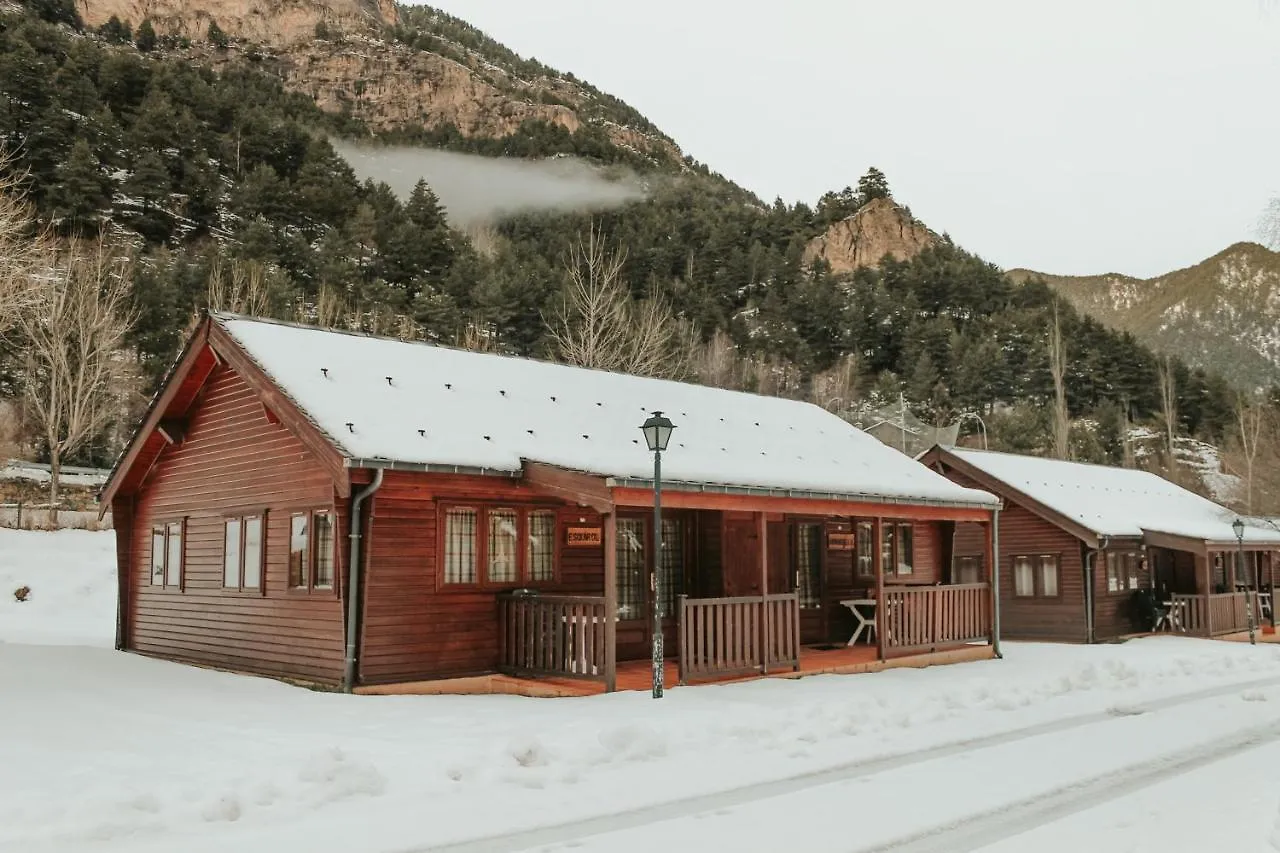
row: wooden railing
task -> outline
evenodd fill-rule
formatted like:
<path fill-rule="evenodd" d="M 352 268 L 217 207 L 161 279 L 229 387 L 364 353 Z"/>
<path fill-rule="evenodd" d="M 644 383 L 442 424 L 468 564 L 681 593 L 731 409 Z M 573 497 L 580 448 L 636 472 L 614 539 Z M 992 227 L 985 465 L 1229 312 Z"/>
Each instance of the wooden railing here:
<path fill-rule="evenodd" d="M 1207 595 L 1172 594 L 1172 602 L 1177 611 L 1178 625 L 1186 633 L 1199 636 L 1215 636 L 1246 631 L 1248 627 L 1248 612 L 1244 592 Z M 1254 626 L 1261 626 L 1261 610 L 1256 595 L 1251 593 L 1249 597 L 1254 611 Z"/>
<path fill-rule="evenodd" d="M 985 583 L 955 585 L 885 588 L 882 603 L 877 614 L 885 648 L 898 651 L 928 649 L 960 644 L 989 638 L 991 629 L 990 587 Z"/>
<path fill-rule="evenodd" d="M 606 654 L 606 606 L 604 597 L 549 595 L 516 592 L 498 595 L 500 636 L 499 671 L 514 675 L 538 675 L 603 681 L 609 683 L 615 664 Z"/>
<path fill-rule="evenodd" d="M 796 593 L 755 597 L 693 599 L 681 595 L 679 605 L 679 672 L 681 681 L 799 668 L 799 602 Z"/>

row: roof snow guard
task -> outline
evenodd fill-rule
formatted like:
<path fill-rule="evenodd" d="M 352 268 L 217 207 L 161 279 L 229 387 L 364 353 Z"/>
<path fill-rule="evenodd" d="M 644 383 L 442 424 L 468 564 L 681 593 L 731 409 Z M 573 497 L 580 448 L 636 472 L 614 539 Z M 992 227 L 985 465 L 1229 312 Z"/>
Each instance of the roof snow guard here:
<path fill-rule="evenodd" d="M 807 403 L 538 361 L 214 313 L 210 316 L 330 440 L 351 466 L 519 476 L 526 459 L 621 481 L 649 481 L 654 461 L 638 428 L 650 411 L 660 408 L 675 422 L 676 430 L 663 460 L 664 480 L 706 488 L 878 499 L 894 503 L 994 508 L 1000 503 L 989 493 L 956 485 L 821 408 Z"/>

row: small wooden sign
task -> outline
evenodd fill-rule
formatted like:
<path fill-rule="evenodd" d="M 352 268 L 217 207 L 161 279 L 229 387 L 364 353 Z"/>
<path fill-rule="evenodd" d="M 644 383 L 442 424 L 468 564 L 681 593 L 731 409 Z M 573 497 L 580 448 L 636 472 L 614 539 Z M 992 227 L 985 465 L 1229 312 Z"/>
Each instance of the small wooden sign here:
<path fill-rule="evenodd" d="M 601 528 L 597 527 L 568 527 L 566 543 L 569 546 L 596 546 L 600 545 L 602 541 Z"/>
<path fill-rule="evenodd" d="M 856 536 L 852 533 L 828 533 L 828 544 L 829 550 L 844 551 L 850 551 L 855 549 L 856 545 Z"/>

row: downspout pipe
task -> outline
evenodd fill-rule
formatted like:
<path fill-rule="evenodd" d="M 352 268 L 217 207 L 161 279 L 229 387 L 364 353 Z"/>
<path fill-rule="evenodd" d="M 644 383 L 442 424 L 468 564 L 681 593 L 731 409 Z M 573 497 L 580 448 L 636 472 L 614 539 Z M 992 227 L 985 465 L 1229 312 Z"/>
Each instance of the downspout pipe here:
<path fill-rule="evenodd" d="M 1087 549 L 1084 564 L 1085 575 L 1083 580 L 1084 586 L 1086 617 L 1086 642 L 1092 644 L 1096 642 L 1095 631 L 1095 587 L 1094 580 L 1097 555 L 1109 546 L 1109 536 L 1102 536 L 1099 540 L 1098 548 Z"/>
<path fill-rule="evenodd" d="M 361 538 L 362 523 L 361 512 L 363 502 L 381 487 L 385 471 L 379 468 L 374 471 L 374 479 L 352 497 L 349 518 L 349 543 L 346 636 L 344 670 L 342 686 L 344 693 L 352 694 L 356 678 L 358 641 L 360 633 L 359 614 L 361 557 L 362 559 Z"/>
<path fill-rule="evenodd" d="M 993 638 L 992 643 L 993 653 L 998 660 L 1003 658 L 1000 642 L 1001 638 L 1000 591 L 1000 550 L 999 525 L 1000 509 L 996 508 L 993 512 L 992 524 L 993 530 L 993 540 L 992 544 L 993 556 L 992 561 L 993 605 Z"/>

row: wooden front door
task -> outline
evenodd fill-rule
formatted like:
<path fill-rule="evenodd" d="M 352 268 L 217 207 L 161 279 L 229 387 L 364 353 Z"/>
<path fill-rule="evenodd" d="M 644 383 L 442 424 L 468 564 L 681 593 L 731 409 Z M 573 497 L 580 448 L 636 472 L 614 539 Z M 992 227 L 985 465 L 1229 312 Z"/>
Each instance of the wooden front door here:
<path fill-rule="evenodd" d="M 721 543 L 722 559 L 723 597 L 759 596 L 761 592 L 761 575 L 759 542 L 755 518 L 749 515 L 732 515 L 725 513 Z"/>
<path fill-rule="evenodd" d="M 653 523 L 651 514 L 618 517 L 617 552 L 618 627 L 617 634 L 618 656 L 622 661 L 650 657 L 653 632 Z M 679 596 L 689 587 L 688 575 L 692 568 L 691 520 L 688 514 L 676 511 L 662 516 L 662 554 L 659 564 L 663 610 L 663 630 L 666 656 L 674 656 L 678 649 Z"/>

